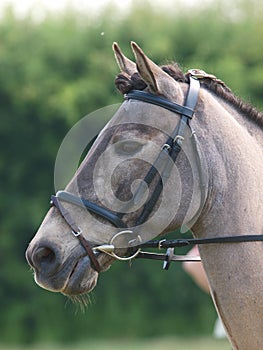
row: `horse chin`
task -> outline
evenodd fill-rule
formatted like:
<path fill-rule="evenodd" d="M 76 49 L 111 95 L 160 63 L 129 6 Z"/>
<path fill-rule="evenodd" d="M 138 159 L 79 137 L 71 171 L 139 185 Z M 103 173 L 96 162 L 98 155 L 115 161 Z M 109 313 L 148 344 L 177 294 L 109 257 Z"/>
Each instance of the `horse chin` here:
<path fill-rule="evenodd" d="M 59 291 L 68 296 L 74 296 L 88 293 L 92 291 L 96 286 L 98 277 L 98 273 L 90 267 L 90 259 L 86 256 L 76 261 L 71 272 L 68 277 L 63 288 Z"/>
<path fill-rule="evenodd" d="M 90 292 L 94 289 L 97 283 L 97 274 L 92 277 L 93 278 L 85 279 L 84 279 L 77 285 L 75 281 L 71 281 L 73 280 L 71 278 L 68 283 L 64 288 L 64 289 L 60 291 L 63 294 L 70 297 L 77 296 L 89 293 Z"/>
<path fill-rule="evenodd" d="M 96 287 L 99 274 L 90 266 L 90 259 L 86 256 L 79 259 L 75 264 L 66 282 L 64 288 L 60 292 L 68 296 L 76 296 L 89 293 Z M 102 253 L 98 260 L 102 270 L 101 272 L 107 271 L 110 267 L 114 260 L 110 257 Z"/>

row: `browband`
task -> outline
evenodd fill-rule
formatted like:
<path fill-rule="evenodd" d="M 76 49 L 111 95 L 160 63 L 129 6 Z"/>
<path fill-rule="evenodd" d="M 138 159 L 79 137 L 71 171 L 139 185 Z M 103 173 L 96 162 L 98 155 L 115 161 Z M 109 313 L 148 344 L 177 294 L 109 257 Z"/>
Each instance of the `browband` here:
<path fill-rule="evenodd" d="M 182 115 L 184 115 L 191 119 L 194 113 L 194 110 L 186 106 L 183 106 L 156 95 L 152 94 L 151 93 L 138 90 L 133 90 L 123 96 L 126 100 L 133 99 L 153 104 L 161 107 L 173 112 L 178 113 Z"/>

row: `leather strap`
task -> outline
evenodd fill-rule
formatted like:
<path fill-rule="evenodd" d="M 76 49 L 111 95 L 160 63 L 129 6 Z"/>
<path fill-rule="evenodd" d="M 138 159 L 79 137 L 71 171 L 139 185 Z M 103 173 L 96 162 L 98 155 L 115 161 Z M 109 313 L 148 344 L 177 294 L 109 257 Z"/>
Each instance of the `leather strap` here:
<path fill-rule="evenodd" d="M 99 273 L 102 270 L 89 242 L 86 240 L 82 234 L 81 230 L 77 225 L 66 208 L 62 205 L 58 197 L 53 195 L 51 197 L 51 204 L 53 204 L 59 211 L 61 215 L 64 219 L 72 231 L 73 235 L 78 238 L 79 241 L 86 251 L 92 263 L 95 270 Z"/>
<path fill-rule="evenodd" d="M 118 215 L 98 205 L 83 198 L 79 197 L 76 196 L 68 192 L 64 191 L 58 191 L 56 195 L 56 197 L 64 201 L 78 206 L 84 208 L 84 207 L 90 211 L 91 212 L 100 216 L 109 221 L 115 226 L 119 228 L 127 228 L 127 226 L 121 219 Z"/>
<path fill-rule="evenodd" d="M 177 239 L 165 240 L 167 239 L 159 240 L 154 240 L 146 242 L 137 247 L 144 248 L 155 248 L 164 249 L 173 247 L 181 247 L 195 245 L 209 244 L 230 243 L 254 242 L 263 241 L 263 235 L 237 235 L 235 236 L 226 236 L 206 238 L 199 238 L 181 239 Z"/>
<path fill-rule="evenodd" d="M 71 229 L 75 236 L 80 233 L 80 228 L 78 227 L 68 211 L 64 208 L 60 202 L 58 197 L 53 195 L 51 197 L 51 204 L 53 204 L 59 211 L 61 215 L 64 219 L 68 225 Z"/>
<path fill-rule="evenodd" d="M 101 267 L 90 245 L 87 240 L 86 240 L 82 234 L 81 234 L 77 236 L 81 244 L 85 249 L 96 271 L 99 273 L 101 272 Z"/>
<path fill-rule="evenodd" d="M 193 109 L 189 108 L 189 106 L 183 106 L 156 95 L 146 92 L 138 90 L 132 90 L 132 91 L 124 95 L 125 100 L 134 99 L 139 100 L 145 102 L 156 105 L 171 111 L 175 113 L 186 115 L 187 117 L 192 118 L 194 111 Z"/>
<path fill-rule="evenodd" d="M 158 172 L 161 171 L 160 178 L 150 198 L 146 203 L 139 217 L 136 222 L 137 227 L 146 221 L 150 215 L 162 192 L 165 183 L 169 177 L 172 170 L 173 164 L 176 160 L 178 155 L 180 152 L 182 143 L 184 139 L 185 131 L 186 127 L 189 123 L 189 119 L 192 118 L 199 94 L 200 84 L 197 79 L 190 77 L 190 85 L 184 106 L 177 105 L 176 103 L 170 101 L 148 93 L 140 91 L 133 91 L 127 94 L 127 98 L 145 101 L 145 102 L 158 105 L 171 111 L 181 114 L 179 123 L 172 134 L 168 139 L 162 149 L 156 160 L 145 177 L 143 182 L 149 186 L 153 181 Z M 134 197 L 140 195 L 142 189 L 139 187 Z M 181 107 L 179 110 L 178 106 Z"/>
<path fill-rule="evenodd" d="M 168 270 L 172 261 L 178 262 L 179 261 L 192 261 L 196 262 L 201 261 L 201 258 L 197 256 L 179 255 L 174 255 L 174 248 L 177 247 L 190 246 L 198 244 L 198 245 L 207 244 L 233 243 L 252 242 L 256 242 L 263 241 L 263 234 L 259 235 L 248 235 L 226 236 L 207 238 L 177 239 L 165 240 L 167 239 L 159 240 L 155 240 L 146 242 L 136 247 L 137 248 L 150 248 L 167 249 L 166 254 L 155 253 L 151 252 L 140 251 L 136 257 L 137 258 L 156 260 L 163 260 L 163 269 Z"/>

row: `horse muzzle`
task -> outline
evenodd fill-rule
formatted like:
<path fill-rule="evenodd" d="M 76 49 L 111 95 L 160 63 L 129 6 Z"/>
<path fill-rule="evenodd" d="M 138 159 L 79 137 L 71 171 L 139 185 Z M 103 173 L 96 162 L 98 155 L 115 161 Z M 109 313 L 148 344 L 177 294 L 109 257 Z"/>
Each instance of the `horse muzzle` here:
<path fill-rule="evenodd" d="M 26 252 L 26 258 L 29 265 L 34 271 L 34 277 L 37 284 L 43 288 L 53 292 L 60 292 L 67 295 L 77 295 L 89 292 L 96 286 L 98 274 L 92 267 L 89 257 L 85 254 L 73 254 L 65 260 L 63 259 L 61 251 L 57 246 L 51 244 L 51 243 L 47 241 L 33 245 L 30 244 Z"/>

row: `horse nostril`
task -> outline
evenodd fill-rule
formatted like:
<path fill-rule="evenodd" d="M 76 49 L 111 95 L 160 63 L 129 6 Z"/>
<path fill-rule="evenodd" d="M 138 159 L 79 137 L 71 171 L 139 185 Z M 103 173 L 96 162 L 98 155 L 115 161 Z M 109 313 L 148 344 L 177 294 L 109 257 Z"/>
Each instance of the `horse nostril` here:
<path fill-rule="evenodd" d="M 59 264 L 59 254 L 57 253 L 55 248 L 53 249 L 50 245 L 46 244 L 42 244 L 44 245 L 39 245 L 35 247 L 32 248 L 34 249 L 29 248 L 26 253 L 26 257 L 29 264 L 30 265 L 35 269 L 40 272 L 41 270 L 45 270 L 47 273 L 51 273 L 56 270 L 56 269 Z"/>
<path fill-rule="evenodd" d="M 46 247 L 39 247 L 35 252 L 33 257 L 33 261 L 34 261 L 38 264 L 46 263 L 47 264 L 52 264 L 55 260 L 55 253 L 50 248 Z"/>

